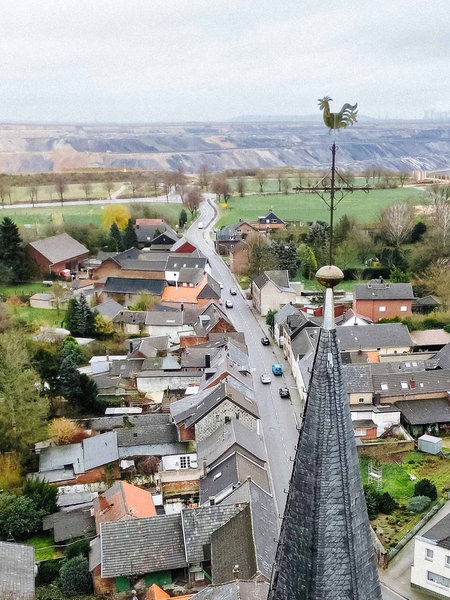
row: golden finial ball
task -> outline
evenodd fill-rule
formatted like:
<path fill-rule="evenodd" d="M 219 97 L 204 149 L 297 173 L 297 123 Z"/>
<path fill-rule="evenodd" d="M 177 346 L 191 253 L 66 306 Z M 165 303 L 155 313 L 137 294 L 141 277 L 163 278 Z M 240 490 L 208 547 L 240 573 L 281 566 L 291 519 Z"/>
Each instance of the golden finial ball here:
<path fill-rule="evenodd" d="M 344 276 L 342 271 L 337 266 L 331 265 L 327 265 L 322 267 L 317 271 L 315 276 L 319 284 L 327 288 L 332 288 L 339 284 L 343 280 Z"/>

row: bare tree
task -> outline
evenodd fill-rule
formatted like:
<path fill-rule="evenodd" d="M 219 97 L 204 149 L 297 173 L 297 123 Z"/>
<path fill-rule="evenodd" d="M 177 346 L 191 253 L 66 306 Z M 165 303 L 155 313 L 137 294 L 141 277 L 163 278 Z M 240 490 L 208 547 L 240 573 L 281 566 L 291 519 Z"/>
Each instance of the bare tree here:
<path fill-rule="evenodd" d="M 202 197 L 201 193 L 198 187 L 191 187 L 187 188 L 184 186 L 186 189 L 183 194 L 182 199 L 183 204 L 190 211 L 192 218 L 198 210 Z"/>
<path fill-rule="evenodd" d="M 217 195 L 220 202 L 221 195 L 225 199 L 223 200 L 227 201 L 231 195 L 231 189 L 229 184 L 225 176 L 226 175 L 221 174 L 214 177 L 212 181 L 211 188 L 213 193 Z"/>
<path fill-rule="evenodd" d="M 210 177 L 208 168 L 206 164 L 202 164 L 200 167 L 198 177 L 198 181 L 199 185 L 202 190 L 207 189 L 209 185 Z"/>
<path fill-rule="evenodd" d="M 111 195 L 113 190 L 114 190 L 114 183 L 111 174 L 108 174 L 104 182 L 103 186 L 106 191 L 107 191 L 109 199 L 111 199 Z"/>
<path fill-rule="evenodd" d="M 398 177 L 399 182 L 402 188 L 404 185 L 408 180 L 410 176 L 410 173 L 406 171 L 399 171 L 397 175 Z"/>
<path fill-rule="evenodd" d="M 55 190 L 59 197 L 61 204 L 62 205 L 63 205 L 64 199 L 64 194 L 66 193 L 67 189 L 67 184 L 65 176 L 62 174 L 58 174 L 55 178 Z"/>
<path fill-rule="evenodd" d="M 438 237 L 439 242 L 443 249 L 447 247 L 450 230 L 450 186 L 434 184 L 429 191 L 429 196 L 433 206 L 433 210 L 431 217 L 433 224 L 433 231 Z"/>
<path fill-rule="evenodd" d="M 406 241 L 411 234 L 415 221 L 414 208 L 409 204 L 405 202 L 399 202 L 393 204 L 382 211 L 380 217 L 380 223 L 381 229 L 386 238 L 393 246 L 398 248 L 402 243 Z"/>
<path fill-rule="evenodd" d="M 80 186 L 81 190 L 84 192 L 86 200 L 88 200 L 92 192 L 93 187 L 91 183 L 87 180 L 84 180 Z"/>
<path fill-rule="evenodd" d="M 290 187 L 290 182 L 288 178 L 287 177 L 283 177 L 281 184 L 283 190 L 283 194 L 288 195 Z"/>
<path fill-rule="evenodd" d="M 32 185 L 28 187 L 28 191 L 31 203 L 34 206 L 38 199 L 39 186 L 35 185 L 37 184 L 32 184 Z"/>
<path fill-rule="evenodd" d="M 246 184 L 246 180 L 242 175 L 237 178 L 237 190 L 240 197 L 244 197 L 245 196 Z"/>
<path fill-rule="evenodd" d="M 263 193 L 265 184 L 267 181 L 267 173 L 262 169 L 258 169 L 256 172 L 256 176 L 255 176 L 260 188 L 260 193 Z"/>

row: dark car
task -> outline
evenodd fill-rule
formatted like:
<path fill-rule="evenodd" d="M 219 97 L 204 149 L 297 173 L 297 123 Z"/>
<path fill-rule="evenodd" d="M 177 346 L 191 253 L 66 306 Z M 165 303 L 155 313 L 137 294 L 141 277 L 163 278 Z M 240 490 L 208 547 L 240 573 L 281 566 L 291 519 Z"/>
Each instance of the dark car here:
<path fill-rule="evenodd" d="M 290 397 L 290 393 L 288 388 L 286 387 L 282 387 L 280 388 L 279 389 L 279 394 L 281 398 L 288 398 Z"/>
<path fill-rule="evenodd" d="M 264 345 L 270 345 L 270 341 L 268 337 L 265 336 L 261 338 L 261 344 Z"/>

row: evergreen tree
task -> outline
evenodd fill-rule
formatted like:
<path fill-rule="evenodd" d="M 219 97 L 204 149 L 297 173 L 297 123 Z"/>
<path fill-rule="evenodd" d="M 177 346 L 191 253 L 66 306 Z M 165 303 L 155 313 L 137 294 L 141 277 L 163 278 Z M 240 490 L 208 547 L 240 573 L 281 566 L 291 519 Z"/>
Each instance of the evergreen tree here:
<path fill-rule="evenodd" d="M 430 480 L 425 478 L 418 481 L 415 485 L 414 492 L 414 496 L 426 496 L 433 501 L 437 499 L 437 492 L 436 485 L 431 482 Z"/>
<path fill-rule="evenodd" d="M 69 336 L 64 339 L 63 345 L 59 354 L 60 358 L 60 362 L 65 359 L 69 355 L 73 357 L 75 364 L 81 364 L 83 354 L 82 350 L 80 346 L 74 337 Z"/>
<path fill-rule="evenodd" d="M 121 252 L 124 250 L 124 246 L 122 236 L 116 222 L 113 222 L 110 228 L 110 235 L 111 245 L 117 252 Z"/>
<path fill-rule="evenodd" d="M 95 407 L 97 400 L 98 392 L 98 388 L 94 380 L 87 375 L 81 372 L 79 380 L 79 401 L 81 405 L 85 410 L 92 411 Z"/>
<path fill-rule="evenodd" d="M 89 568 L 89 560 L 80 554 L 66 561 L 65 561 L 61 568 L 57 581 L 57 584 L 61 591 L 67 596 L 74 596 L 90 594 L 92 591 L 92 577 Z"/>
<path fill-rule="evenodd" d="M 129 219 L 126 227 L 123 234 L 123 243 L 124 249 L 128 249 L 133 247 L 137 248 L 138 244 L 137 236 L 133 224 L 132 219 Z"/>
<path fill-rule="evenodd" d="M 39 348 L 34 355 L 32 359 L 32 366 L 39 375 L 41 380 L 41 393 L 43 393 L 51 398 L 56 397 L 59 393 L 59 381 L 58 376 L 60 363 L 60 359 L 56 351 L 54 351 L 44 348 Z"/>
<path fill-rule="evenodd" d="M 78 300 L 77 307 L 75 312 L 76 330 L 77 333 L 82 336 L 88 336 L 93 334 L 94 330 L 94 315 L 85 297 L 82 293 Z"/>
<path fill-rule="evenodd" d="M 46 398 L 40 396 L 36 384 L 37 374 L 30 366 L 30 360 L 27 353 L 24 340 L 17 331 L 8 331 L 0 335 L 0 396 L 1 400 L 0 405 L 0 452 L 16 451 L 21 452 L 37 441 L 44 439 L 49 406 Z"/>
<path fill-rule="evenodd" d="M 10 218 L 5 217 L 0 224 L 0 261 L 2 264 L 9 281 L 15 283 L 27 280 L 30 276 L 30 266 L 25 256 L 23 248 L 23 243 L 17 226 Z"/>
<path fill-rule="evenodd" d="M 179 216 L 179 222 L 178 220 L 179 228 L 182 229 L 184 227 L 187 222 L 188 219 L 186 211 L 183 209 L 182 209 Z"/>
<path fill-rule="evenodd" d="M 75 331 L 76 327 L 75 315 L 77 308 L 77 299 L 73 298 L 69 300 L 66 311 L 64 319 L 64 327 L 72 333 Z"/>
<path fill-rule="evenodd" d="M 80 391 L 80 374 L 73 356 L 69 355 L 61 362 L 59 373 L 59 377 L 62 395 L 73 404 L 77 404 L 80 399 L 81 392 Z"/>
<path fill-rule="evenodd" d="M 295 277 L 297 273 L 298 267 L 298 260 L 295 245 L 291 242 L 279 241 L 273 243 L 271 249 L 277 258 L 279 264 L 279 268 L 283 270 L 287 270 L 291 279 Z"/>
<path fill-rule="evenodd" d="M 27 479 L 23 489 L 23 495 L 31 499 L 34 503 L 37 509 L 47 515 L 57 511 L 58 488 L 43 479 L 36 478 L 38 479 Z"/>

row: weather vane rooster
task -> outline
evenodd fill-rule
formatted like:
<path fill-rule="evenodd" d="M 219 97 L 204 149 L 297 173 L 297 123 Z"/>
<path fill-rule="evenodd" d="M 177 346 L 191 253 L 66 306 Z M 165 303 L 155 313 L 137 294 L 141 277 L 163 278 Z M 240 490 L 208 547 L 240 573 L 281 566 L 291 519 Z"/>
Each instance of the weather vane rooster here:
<path fill-rule="evenodd" d="M 331 129 L 335 129 L 344 128 L 350 125 L 357 121 L 357 103 L 353 104 L 345 103 L 342 107 L 339 113 L 331 113 L 330 111 L 329 102 L 333 100 L 327 96 L 318 100 L 320 109 L 323 110 L 323 119 L 326 126 Z"/>

